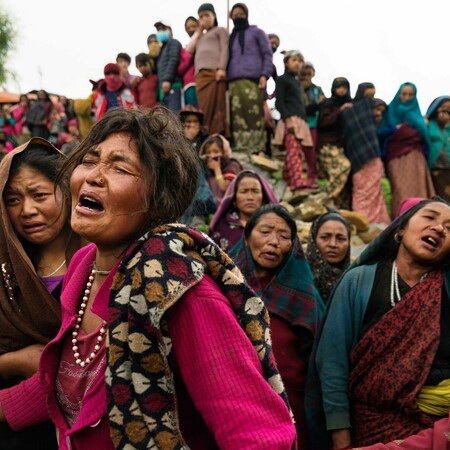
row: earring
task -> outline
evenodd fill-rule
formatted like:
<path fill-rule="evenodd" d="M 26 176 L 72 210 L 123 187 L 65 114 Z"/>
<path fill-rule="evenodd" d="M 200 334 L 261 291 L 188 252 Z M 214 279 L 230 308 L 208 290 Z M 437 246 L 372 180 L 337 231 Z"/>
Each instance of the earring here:
<path fill-rule="evenodd" d="M 398 234 L 400 233 L 398 232 L 397 231 L 394 235 L 394 241 L 399 244 L 401 241 L 402 236 Z"/>

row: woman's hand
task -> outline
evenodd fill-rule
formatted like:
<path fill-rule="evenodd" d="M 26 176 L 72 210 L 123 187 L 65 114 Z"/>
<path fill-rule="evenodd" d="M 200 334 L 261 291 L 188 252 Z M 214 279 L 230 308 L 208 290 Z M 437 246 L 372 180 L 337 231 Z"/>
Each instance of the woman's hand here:
<path fill-rule="evenodd" d="M 0 356 L 0 375 L 5 378 L 9 378 L 15 376 L 21 376 L 25 378 L 28 378 L 38 371 L 40 357 L 44 346 L 39 344 L 34 344 L 15 351 L 6 353 Z"/>
<path fill-rule="evenodd" d="M 221 69 L 217 69 L 216 72 L 215 77 L 216 81 L 219 81 L 226 80 L 226 74 L 225 70 Z"/>
<path fill-rule="evenodd" d="M 260 76 L 259 81 L 258 87 L 262 90 L 265 90 L 267 85 L 267 78 L 264 76 Z"/>
<path fill-rule="evenodd" d="M 340 107 L 340 111 L 343 111 L 347 109 L 352 107 L 353 105 L 352 103 L 348 102 L 346 103 L 345 103 Z"/>
<path fill-rule="evenodd" d="M 349 429 L 341 429 L 337 430 L 333 430 L 331 434 L 332 438 L 332 441 L 333 449 L 343 449 L 347 448 L 352 445 L 351 444 L 351 437 Z"/>
<path fill-rule="evenodd" d="M 210 170 L 214 171 L 216 176 L 221 174 L 221 160 L 220 156 L 216 157 L 208 157 L 207 162 L 207 166 Z"/>

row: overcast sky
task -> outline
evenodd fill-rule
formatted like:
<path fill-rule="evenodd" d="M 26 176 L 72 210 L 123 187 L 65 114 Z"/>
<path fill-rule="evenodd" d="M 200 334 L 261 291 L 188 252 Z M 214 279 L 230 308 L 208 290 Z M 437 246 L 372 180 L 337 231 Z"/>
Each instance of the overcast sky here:
<path fill-rule="evenodd" d="M 380 0 L 376 2 L 364 0 L 311 0 L 304 2 L 293 0 L 247 0 L 250 22 L 269 32 L 277 33 L 281 39 L 281 49 L 298 49 L 315 65 L 317 74 L 314 80 L 329 96 L 332 79 L 337 76 L 346 76 L 350 82 L 353 95 L 359 82 L 370 81 L 376 84 L 378 97 L 390 102 L 402 82 L 411 81 L 417 85 L 419 102 L 424 113 L 432 100 L 437 96 L 450 94 L 450 59 L 448 55 L 450 5 L 446 0 Z M 196 13 L 201 1 L 179 0 L 75 0 L 0 0 L 0 4 L 14 17 L 18 34 L 17 48 L 10 59 L 10 69 L 16 73 L 18 81 L 11 81 L 6 85 L 12 92 L 22 92 L 42 88 L 52 92 L 75 98 L 88 96 L 91 86 L 88 79 L 100 79 L 105 64 L 114 60 L 117 52 L 128 52 L 133 58 L 137 53 L 147 51 L 146 37 L 155 31 L 153 24 L 162 17 L 171 22 L 176 37 L 185 45 L 188 39 L 183 27 L 185 18 Z M 220 25 L 226 26 L 227 0 L 215 0 L 214 4 Z M 279 54 L 274 56 L 278 67 L 282 68 L 282 58 Z M 131 72 L 138 74 L 132 62 Z"/>

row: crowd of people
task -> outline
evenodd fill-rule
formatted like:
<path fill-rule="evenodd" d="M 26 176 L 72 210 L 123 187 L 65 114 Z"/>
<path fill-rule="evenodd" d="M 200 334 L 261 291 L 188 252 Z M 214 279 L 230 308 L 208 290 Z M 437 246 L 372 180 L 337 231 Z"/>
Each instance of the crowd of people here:
<path fill-rule="evenodd" d="M 101 449 L 294 449 L 309 450 L 448 449 L 450 432 L 450 95 L 435 99 L 423 117 L 417 101 L 417 87 L 411 82 L 402 83 L 390 104 L 377 98 L 374 84 L 361 82 L 353 98 L 347 78 L 334 78 L 329 99 L 313 81 L 316 69 L 296 48 L 283 52 L 285 74 L 278 75 L 272 60 L 281 40 L 250 23 L 247 5 L 235 3 L 229 12 L 234 26 L 230 34 L 219 26 L 213 4 L 204 3 L 184 23 L 190 39 L 185 48 L 173 37 L 170 23 L 159 19 L 147 41 L 148 50 L 134 57 L 139 76 L 130 75 L 131 56 L 123 52 L 104 66 L 104 78 L 92 82 L 92 92 L 84 99 L 70 99 L 41 90 L 22 95 L 18 104 L 3 104 L 0 119 L 0 241 L 0 447 L 6 450 Z M 299 238 L 298 224 L 269 178 L 248 164 L 252 155 L 284 162 L 280 174 L 291 196 L 312 194 L 327 207 L 313 222 L 305 245 Z M 384 229 L 355 260 L 351 260 L 352 223 L 341 209 L 351 210 Z M 272 116 L 267 102 L 274 97 L 279 117 Z M 267 93 L 267 80 L 275 80 L 275 92 Z M 382 187 L 389 181 L 390 199 Z"/>

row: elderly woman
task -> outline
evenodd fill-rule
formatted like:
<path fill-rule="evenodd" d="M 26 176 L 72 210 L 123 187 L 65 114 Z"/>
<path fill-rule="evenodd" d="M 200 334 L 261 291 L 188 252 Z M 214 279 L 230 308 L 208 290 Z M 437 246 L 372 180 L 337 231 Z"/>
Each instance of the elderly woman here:
<path fill-rule="evenodd" d="M 34 138 L 7 155 L 0 165 L 1 214 L 0 241 L 1 284 L 0 295 L 0 389 L 8 388 L 33 375 L 38 369 L 39 359 L 44 345 L 56 335 L 60 325 L 61 310 L 59 300 L 64 276 L 73 253 L 80 247 L 80 240 L 70 230 L 68 199 L 65 190 L 55 186 L 56 176 L 65 159 L 64 155 L 44 139 Z M 49 422 L 15 433 L 4 423 L 0 425 L 0 447 L 5 450 L 22 449 L 50 449 L 57 448 L 54 426 Z"/>
<path fill-rule="evenodd" d="M 303 402 L 308 361 L 318 322 L 323 310 L 323 304 L 318 293 L 313 284 L 311 271 L 307 263 L 299 240 L 295 221 L 281 205 L 268 204 L 261 207 L 252 215 L 245 228 L 244 237 L 232 250 L 230 254 L 250 285 L 263 300 L 269 311 L 274 352 L 280 372 L 284 382 L 293 411 L 299 439 L 299 449 L 309 449 Z"/>
<path fill-rule="evenodd" d="M 259 448 L 290 449 L 295 441 L 295 430 L 287 404 L 287 399 L 270 346 L 268 315 L 263 303 L 245 283 L 241 274 L 228 257 L 200 232 L 173 223 L 190 203 L 196 188 L 197 159 L 185 140 L 177 116 L 162 107 L 156 107 L 149 112 L 117 108 L 107 112 L 62 169 L 62 176 L 69 176 L 72 199 L 71 227 L 92 243 L 74 256 L 68 269 L 61 299 L 63 313 L 61 327 L 57 335 L 42 351 L 39 373 L 16 387 L 0 392 L 0 414 L 15 430 L 50 417 L 58 428 L 60 449 L 90 448 L 93 442 L 100 449 L 188 447 L 194 449 L 252 447 L 256 441 Z"/>
<path fill-rule="evenodd" d="M 251 170 L 243 170 L 238 175 L 230 184 L 210 224 L 208 233 L 212 238 L 223 250 L 228 251 L 241 239 L 245 225 L 252 214 L 260 207 L 264 204 L 271 203 L 279 203 L 269 184 L 265 179 Z"/>
<path fill-rule="evenodd" d="M 350 263 L 350 237 L 351 233 L 349 221 L 337 212 L 329 212 L 322 215 L 314 221 L 309 234 L 306 253 L 306 257 L 312 271 L 314 284 L 318 290 L 323 301 L 327 303 L 332 290 Z"/>
<path fill-rule="evenodd" d="M 321 386 L 327 428 L 331 433 L 334 448 L 369 445 L 379 442 L 385 443 L 412 435 L 432 426 L 434 421 L 448 416 L 450 405 L 448 398 L 450 371 L 450 299 L 450 205 L 438 198 L 423 201 L 409 209 L 375 239 L 345 275 L 334 291 L 317 348 L 316 363 Z"/>

